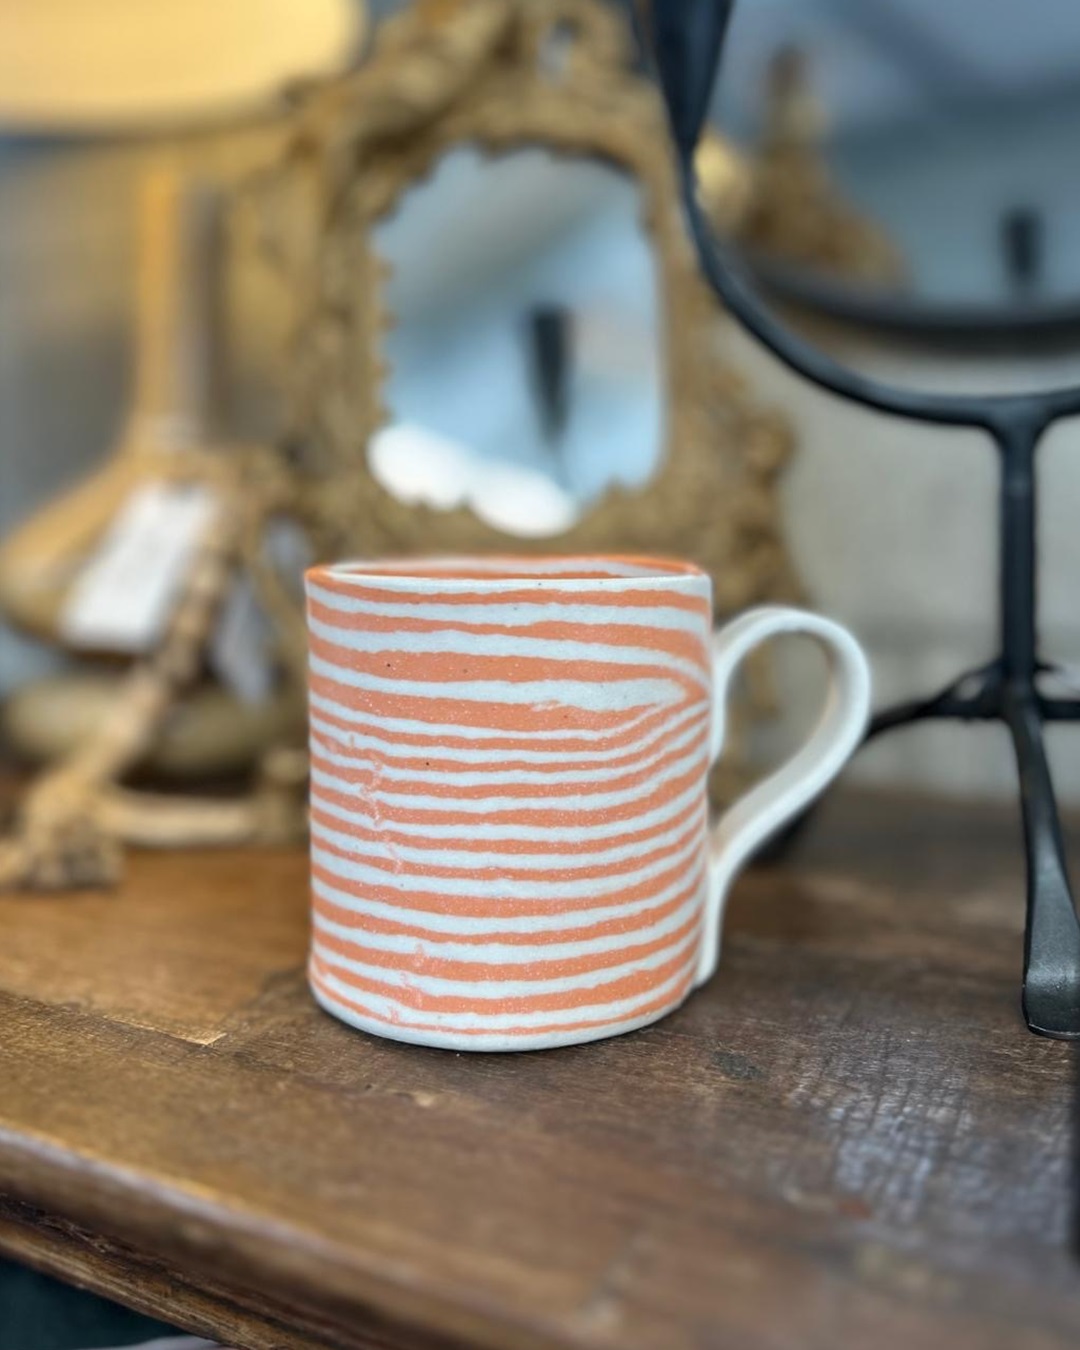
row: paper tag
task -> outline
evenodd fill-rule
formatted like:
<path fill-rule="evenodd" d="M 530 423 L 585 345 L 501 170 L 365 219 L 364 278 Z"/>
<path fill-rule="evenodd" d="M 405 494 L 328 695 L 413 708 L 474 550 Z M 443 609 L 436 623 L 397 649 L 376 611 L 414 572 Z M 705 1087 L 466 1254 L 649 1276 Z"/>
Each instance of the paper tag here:
<path fill-rule="evenodd" d="M 71 590 L 60 617 L 60 634 L 70 645 L 136 654 L 147 651 L 163 632 L 198 547 L 216 511 L 214 495 L 207 486 L 158 481 L 145 484 L 131 494 Z"/>
<path fill-rule="evenodd" d="M 264 701 L 273 692 L 273 626 L 262 608 L 251 579 L 242 573 L 234 581 L 217 626 L 209 655 L 210 667 L 235 696 L 244 702 L 253 703 Z M 302 574 L 311 557 L 310 545 L 302 530 L 292 521 L 280 519 L 271 522 L 265 531 L 263 549 L 286 588 L 294 592 L 299 603 L 302 592 Z"/>

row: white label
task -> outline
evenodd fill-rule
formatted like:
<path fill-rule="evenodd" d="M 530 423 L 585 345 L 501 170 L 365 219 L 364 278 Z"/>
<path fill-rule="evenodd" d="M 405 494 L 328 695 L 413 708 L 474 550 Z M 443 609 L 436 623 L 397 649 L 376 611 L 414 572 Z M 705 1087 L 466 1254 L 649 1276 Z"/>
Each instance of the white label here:
<path fill-rule="evenodd" d="M 73 646 L 137 654 L 147 651 L 160 638 L 216 508 L 215 496 L 207 486 L 159 481 L 145 484 L 133 491 L 70 592 L 61 615 L 60 635 Z"/>

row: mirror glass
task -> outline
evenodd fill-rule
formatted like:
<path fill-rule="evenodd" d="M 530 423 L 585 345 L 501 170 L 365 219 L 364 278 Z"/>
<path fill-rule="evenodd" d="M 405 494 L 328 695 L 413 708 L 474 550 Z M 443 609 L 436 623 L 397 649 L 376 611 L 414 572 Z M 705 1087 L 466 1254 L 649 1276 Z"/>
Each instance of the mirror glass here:
<path fill-rule="evenodd" d="M 664 440 L 664 378 L 659 281 L 637 183 L 612 165 L 532 147 L 491 155 L 468 143 L 446 152 L 427 177 L 411 186 L 375 231 L 375 248 L 391 267 L 384 294 L 389 321 L 383 340 L 387 368 L 384 401 L 390 416 L 369 446 L 369 463 L 377 479 L 400 499 L 446 509 L 465 505 L 486 522 L 513 535 L 543 537 L 568 529 L 611 485 L 644 486 L 658 469 Z"/>
<path fill-rule="evenodd" d="M 1080 6 L 1061 0 L 1033 0 L 1022 5 L 992 5 L 976 0 L 742 0 L 736 5 L 714 107 L 716 125 L 742 155 L 739 180 L 715 176 L 710 212 L 738 244 L 768 299 L 847 363 L 917 386 L 1006 388 L 1057 384 L 1080 374 L 1080 201 L 1073 146 L 1080 123 Z M 896 358 L 899 347 L 934 348 L 933 359 Z M 943 358 L 977 354 L 979 361 L 942 372 Z"/>

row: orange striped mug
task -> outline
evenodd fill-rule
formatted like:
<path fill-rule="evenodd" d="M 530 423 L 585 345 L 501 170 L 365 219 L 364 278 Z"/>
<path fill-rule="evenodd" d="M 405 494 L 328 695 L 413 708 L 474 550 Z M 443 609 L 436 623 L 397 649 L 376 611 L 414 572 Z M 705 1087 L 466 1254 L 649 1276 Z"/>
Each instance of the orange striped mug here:
<path fill-rule="evenodd" d="M 457 1050 L 524 1050 L 587 1041 L 639 1028 L 673 1010 L 716 969 L 723 902 L 735 873 L 766 837 L 792 818 L 835 776 L 863 735 L 870 702 L 865 656 L 849 632 L 828 619 L 780 606 L 753 610 L 713 633 L 710 578 L 693 564 L 651 557 L 447 559 L 350 563 L 315 567 L 307 575 L 310 681 L 313 932 L 309 976 L 317 1002 L 347 1023 L 382 1036 Z M 830 688 L 822 717 L 805 746 L 709 827 L 705 778 L 724 741 L 725 703 L 734 670 L 751 649 L 779 634 L 805 634 L 820 643 L 829 662 Z"/>

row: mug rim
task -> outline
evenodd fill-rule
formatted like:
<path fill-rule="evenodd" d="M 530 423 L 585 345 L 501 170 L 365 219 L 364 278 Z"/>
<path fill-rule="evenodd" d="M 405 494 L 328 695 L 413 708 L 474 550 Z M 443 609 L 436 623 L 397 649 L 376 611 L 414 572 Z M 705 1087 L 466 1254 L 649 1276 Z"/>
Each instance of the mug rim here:
<path fill-rule="evenodd" d="M 524 585 L 563 590 L 606 588 L 667 588 L 684 583 L 688 589 L 711 588 L 711 575 L 694 562 L 663 555 L 599 553 L 595 554 L 471 554 L 346 560 L 315 564 L 305 571 L 306 585 L 375 586 L 394 590 L 432 589 L 481 591 L 520 590 Z"/>

